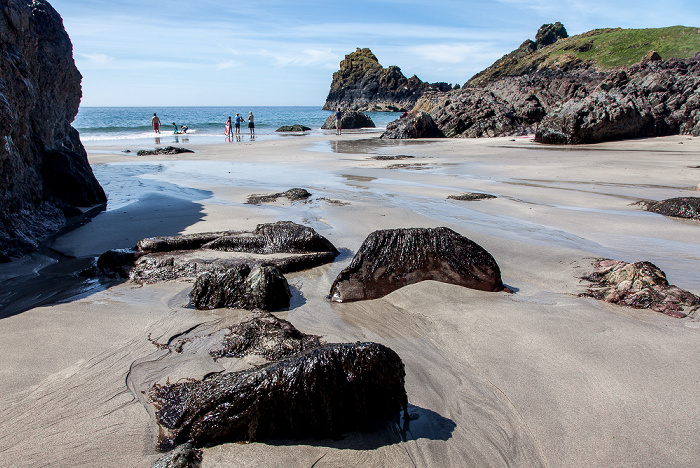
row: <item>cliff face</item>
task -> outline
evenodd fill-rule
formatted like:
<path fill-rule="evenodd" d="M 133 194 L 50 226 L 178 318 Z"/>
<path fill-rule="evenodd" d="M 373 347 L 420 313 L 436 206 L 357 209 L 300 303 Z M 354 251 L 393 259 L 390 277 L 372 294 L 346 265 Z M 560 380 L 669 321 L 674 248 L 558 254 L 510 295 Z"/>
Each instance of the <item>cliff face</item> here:
<path fill-rule="evenodd" d="M 70 126 L 77 113 L 81 97 L 81 76 L 75 66 L 72 56 L 72 45 L 58 13 L 44 0 L 8 0 L 0 5 L 0 259 L 7 261 L 9 256 L 16 255 L 35 249 L 41 240 L 64 225 L 66 215 L 79 214 L 75 206 L 87 206 L 106 201 L 106 196 L 93 174 L 77 131 Z"/>
<path fill-rule="evenodd" d="M 339 108 L 363 111 L 400 111 L 412 109 L 416 102 L 427 89 L 441 89 L 445 91 L 452 88 L 445 83 L 432 84 L 425 83 L 415 76 L 408 78 L 404 76 L 399 67 L 393 66 L 386 68 L 380 65 L 375 55 L 368 48 L 362 49 L 358 48 L 355 52 L 346 55 L 344 60 L 340 62 L 340 70 L 334 73 L 330 91 L 323 109 L 332 110 Z"/>

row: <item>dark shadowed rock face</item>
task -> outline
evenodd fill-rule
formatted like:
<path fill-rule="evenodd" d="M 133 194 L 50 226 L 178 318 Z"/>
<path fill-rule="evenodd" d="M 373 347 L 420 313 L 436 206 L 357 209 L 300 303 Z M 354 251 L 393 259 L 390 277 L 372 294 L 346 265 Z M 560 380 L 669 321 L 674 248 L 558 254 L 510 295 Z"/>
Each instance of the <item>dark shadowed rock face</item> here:
<path fill-rule="evenodd" d="M 650 309 L 674 317 L 681 318 L 691 315 L 696 315 L 700 305 L 700 298 L 689 292 L 668 283 L 665 273 L 653 264 L 649 262 L 628 263 L 614 260 L 599 260 L 593 263 L 594 271 L 590 274 L 581 278 L 594 284 L 581 296 L 587 296 L 613 303 L 638 308 Z"/>
<path fill-rule="evenodd" d="M 375 128 L 375 125 L 371 118 L 360 111 L 343 109 L 342 111 L 341 124 L 342 129 L 374 128 Z M 329 115 L 321 128 L 324 129 L 336 129 L 336 119 L 334 115 Z"/>
<path fill-rule="evenodd" d="M 700 219 L 700 197 L 680 197 L 654 202 L 650 202 L 646 203 L 646 210 L 661 214 L 667 216 L 695 219 Z"/>
<path fill-rule="evenodd" d="M 65 213 L 76 214 L 74 206 L 88 206 L 106 201 L 106 196 L 93 174 L 77 132 L 70 125 L 77 113 L 81 97 L 80 76 L 72 57 L 72 45 L 57 12 L 44 0 L 28 1 L 8 0 L 0 3 L 0 165 L 2 172 L 0 179 L 0 254 L 14 256 L 35 249 L 41 240 L 65 225 Z"/>
<path fill-rule="evenodd" d="M 436 138 L 444 136 L 437 126 L 433 119 L 427 112 L 420 111 L 418 112 L 413 112 L 407 116 L 396 120 L 387 124 L 386 130 L 381 136 L 382 139 L 399 139 L 422 138 Z"/>
<path fill-rule="evenodd" d="M 500 291 L 504 289 L 498 265 L 492 256 L 480 246 L 472 241 L 445 227 L 428 229 L 420 228 L 385 230 L 376 231 L 369 235 L 356 254 L 349 266 L 340 273 L 331 287 L 330 296 L 332 301 L 341 302 L 371 299 L 382 297 L 399 288 L 425 280 L 434 280 L 485 291 Z"/>
<path fill-rule="evenodd" d="M 192 304 L 198 309 L 225 308 L 223 307 L 249 309 L 276 310 L 288 307 L 291 296 L 287 280 L 275 266 L 267 266 L 242 264 L 226 269 L 206 272 L 198 276 L 190 295 Z"/>
<path fill-rule="evenodd" d="M 149 391 L 149 397 L 156 409 L 156 419 L 161 428 L 159 444 L 162 449 L 167 449 L 190 440 L 196 445 L 234 441 L 250 441 L 273 437 L 303 438 L 308 437 L 333 437 L 352 430 L 371 430 L 378 423 L 394 416 L 408 404 L 404 386 L 405 370 L 400 358 L 390 349 L 377 343 L 356 343 L 352 344 L 327 344 L 283 359 L 268 365 L 238 372 L 213 375 L 200 381 L 189 381 L 167 385 L 156 385 Z"/>
<path fill-rule="evenodd" d="M 553 24 L 545 24 L 541 26 L 536 35 L 535 40 L 538 49 L 555 43 L 559 38 L 567 38 L 568 34 L 565 28 L 561 22 L 557 22 Z"/>

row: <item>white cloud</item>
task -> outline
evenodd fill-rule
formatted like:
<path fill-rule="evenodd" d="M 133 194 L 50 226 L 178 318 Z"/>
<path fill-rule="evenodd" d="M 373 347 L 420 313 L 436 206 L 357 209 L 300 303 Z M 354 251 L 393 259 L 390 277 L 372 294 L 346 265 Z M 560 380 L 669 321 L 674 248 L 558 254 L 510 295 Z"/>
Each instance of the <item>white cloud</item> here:
<path fill-rule="evenodd" d="M 103 54 L 99 54 L 95 53 L 93 54 L 88 53 L 84 54 L 80 54 L 79 56 L 87 60 L 93 64 L 98 65 L 104 65 L 109 63 L 113 61 L 113 57 Z"/>
<path fill-rule="evenodd" d="M 242 66 L 243 62 L 236 61 L 232 60 L 222 62 L 218 63 L 216 69 L 221 70 L 228 69 Z"/>

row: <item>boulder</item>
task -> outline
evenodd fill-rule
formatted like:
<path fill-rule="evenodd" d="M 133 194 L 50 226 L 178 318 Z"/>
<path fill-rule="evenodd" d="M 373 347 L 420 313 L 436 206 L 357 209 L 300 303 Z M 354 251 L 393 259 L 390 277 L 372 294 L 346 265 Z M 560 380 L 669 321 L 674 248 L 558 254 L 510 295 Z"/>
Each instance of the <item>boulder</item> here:
<path fill-rule="evenodd" d="M 154 385 L 148 393 L 151 404 L 156 408 L 155 417 L 160 427 L 159 448 L 166 450 L 189 440 L 197 446 L 236 441 L 252 441 L 275 437 L 294 438 L 316 437 L 321 438 L 337 437 L 346 432 L 356 430 L 366 431 L 406 410 L 407 398 L 404 387 L 405 371 L 399 355 L 379 343 L 357 343 L 351 344 L 326 344 L 284 358 L 273 363 L 237 372 L 214 374 L 199 380 L 187 380 L 172 384 Z"/>
<path fill-rule="evenodd" d="M 342 111 L 341 123 L 342 129 L 374 128 L 375 128 L 375 125 L 371 118 L 363 113 L 355 110 L 346 110 L 348 109 Z M 334 115 L 332 113 L 326 120 L 321 128 L 324 129 L 336 129 L 336 120 Z"/>
<path fill-rule="evenodd" d="M 561 38 L 567 38 L 568 34 L 565 28 L 561 22 L 557 22 L 553 24 L 545 24 L 541 26 L 536 34 L 535 41 L 538 49 L 555 43 L 555 42 Z"/>
<path fill-rule="evenodd" d="M 286 198 L 291 201 L 307 200 L 312 195 L 308 191 L 302 188 L 293 188 L 284 192 L 266 195 L 253 195 L 249 196 L 246 202 L 248 204 L 259 204 L 277 201 L 280 198 Z"/>
<path fill-rule="evenodd" d="M 437 126 L 432 117 L 426 112 L 413 112 L 408 115 L 387 124 L 386 130 L 381 136 L 382 139 L 399 139 L 422 138 L 436 138 L 444 136 Z"/>
<path fill-rule="evenodd" d="M 0 166 L 2 170 L 0 181 L 0 257 L 7 259 L 36 249 L 40 242 L 66 225 L 66 212 L 69 216 L 83 212 L 75 209 L 105 202 L 106 196 L 91 170 L 77 131 L 70 126 L 77 113 L 81 97 L 81 76 L 74 64 L 71 42 L 63 26 L 61 16 L 44 0 L 28 1 L 8 0 L 0 3 L 0 111 Z"/>
<path fill-rule="evenodd" d="M 201 467 L 202 458 L 203 452 L 188 442 L 176 447 L 176 448 L 159 458 L 152 468 L 197 468 Z"/>
<path fill-rule="evenodd" d="M 287 126 L 283 126 L 277 129 L 276 132 L 302 132 L 309 131 L 312 129 L 311 128 L 298 124 L 293 124 L 295 125 Z"/>
<path fill-rule="evenodd" d="M 194 153 L 194 151 L 186 148 L 178 147 L 168 146 L 166 147 L 160 147 L 153 150 L 141 150 L 137 151 L 137 156 L 158 155 L 171 155 L 185 153 Z"/>
<path fill-rule="evenodd" d="M 593 284 L 581 296 L 591 297 L 608 302 L 632 307 L 650 309 L 677 318 L 681 318 L 691 315 L 696 315 L 700 305 L 700 297 L 668 283 L 665 273 L 652 263 L 648 262 L 629 263 L 615 260 L 601 259 L 593 263 L 593 272 L 581 278 Z"/>
<path fill-rule="evenodd" d="M 209 271 L 198 276 L 190 293 L 191 303 L 196 309 L 231 308 L 271 310 L 276 310 L 288 307 L 290 302 L 291 294 L 287 280 L 277 268 L 273 266 L 252 265 L 242 264 L 225 269 Z"/>
<path fill-rule="evenodd" d="M 425 280 L 433 280 L 485 291 L 504 291 L 499 268 L 493 257 L 479 245 L 446 227 L 381 230 L 373 232 L 365 240 L 348 267 L 341 271 L 335 280 L 330 291 L 330 300 L 337 302 L 344 302 L 371 299 L 382 297 L 399 288 Z"/>
<path fill-rule="evenodd" d="M 668 216 L 683 218 L 700 219 L 700 197 L 680 197 L 654 202 L 646 202 L 645 210 Z"/>

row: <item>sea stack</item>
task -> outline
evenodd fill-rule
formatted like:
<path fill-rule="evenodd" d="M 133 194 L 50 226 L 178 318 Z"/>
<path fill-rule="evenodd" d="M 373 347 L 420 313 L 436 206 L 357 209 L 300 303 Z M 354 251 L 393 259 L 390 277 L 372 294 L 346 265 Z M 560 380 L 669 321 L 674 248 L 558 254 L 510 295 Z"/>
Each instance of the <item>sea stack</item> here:
<path fill-rule="evenodd" d="M 0 182 L 0 260 L 8 261 L 13 257 L 36 249 L 41 241 L 64 226 L 68 216 L 83 214 L 75 207 L 84 207 L 106 202 L 106 195 L 94 176 L 78 134 L 71 124 L 77 113 L 81 97 L 81 76 L 74 64 L 71 43 L 58 13 L 44 0 L 26 1 L 8 0 L 0 6 L 0 113 L 0 164 L 2 171 Z"/>

